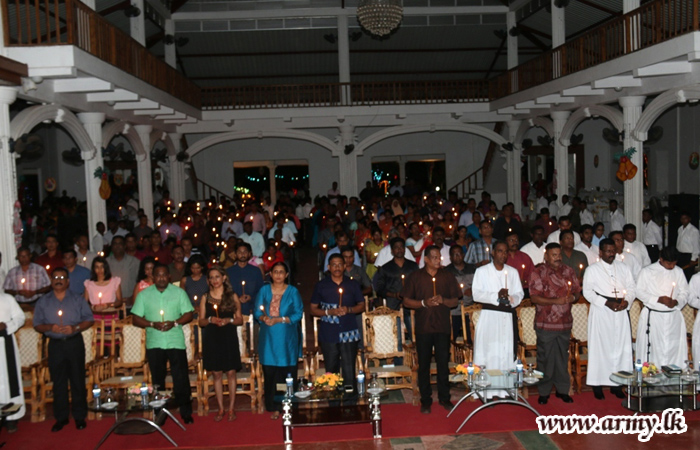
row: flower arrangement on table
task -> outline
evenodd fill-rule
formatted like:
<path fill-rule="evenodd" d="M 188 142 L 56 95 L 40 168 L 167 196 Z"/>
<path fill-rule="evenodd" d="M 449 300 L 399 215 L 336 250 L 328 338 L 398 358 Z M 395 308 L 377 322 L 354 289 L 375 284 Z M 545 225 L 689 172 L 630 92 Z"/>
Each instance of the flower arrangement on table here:
<path fill-rule="evenodd" d="M 141 395 L 141 390 L 142 384 L 138 383 L 135 384 L 127 388 L 127 394 L 132 395 Z M 153 386 L 151 385 L 147 385 L 149 395 L 153 393 Z"/>
<path fill-rule="evenodd" d="M 468 364 L 460 364 L 455 367 L 456 372 L 463 375 L 468 375 Z M 478 365 L 473 365 L 473 375 L 475 375 L 479 373 L 481 369 Z"/>
<path fill-rule="evenodd" d="M 650 362 L 644 362 L 642 366 L 642 373 L 644 377 L 650 377 L 655 375 L 659 373 L 659 370 L 655 364 Z"/>
<path fill-rule="evenodd" d="M 343 378 L 339 374 L 331 373 L 326 373 L 316 378 L 314 384 L 315 386 L 324 390 L 335 390 L 343 385 Z"/>

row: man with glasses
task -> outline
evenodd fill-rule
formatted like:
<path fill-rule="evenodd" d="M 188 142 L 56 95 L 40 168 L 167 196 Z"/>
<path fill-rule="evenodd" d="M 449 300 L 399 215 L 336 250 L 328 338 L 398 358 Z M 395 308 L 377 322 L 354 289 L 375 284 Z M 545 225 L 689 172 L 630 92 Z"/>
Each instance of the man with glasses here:
<path fill-rule="evenodd" d="M 87 402 L 85 359 L 85 345 L 81 335 L 82 331 L 91 327 L 94 323 L 93 314 L 85 299 L 69 290 L 69 272 L 64 268 L 55 268 L 52 273 L 51 291 L 39 299 L 34 310 L 33 324 L 36 331 L 49 338 L 48 351 L 48 363 L 53 389 L 53 414 L 56 421 L 50 431 L 58 432 L 68 423 L 69 411 L 68 384 L 70 381 L 70 408 L 77 430 L 86 428 Z"/>
<path fill-rule="evenodd" d="M 26 247 L 20 247 L 17 251 L 17 258 L 19 265 L 11 269 L 8 273 L 3 286 L 5 293 L 15 296 L 16 301 L 21 305 L 31 306 L 42 295 L 51 290 L 51 282 L 45 268 L 31 262 L 31 251 Z"/>

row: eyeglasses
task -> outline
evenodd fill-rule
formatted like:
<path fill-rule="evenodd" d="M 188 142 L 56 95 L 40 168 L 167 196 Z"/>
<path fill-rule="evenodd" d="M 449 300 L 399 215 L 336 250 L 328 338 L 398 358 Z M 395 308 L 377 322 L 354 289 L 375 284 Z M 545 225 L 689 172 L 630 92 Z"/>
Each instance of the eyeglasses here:
<path fill-rule="evenodd" d="M 67 277 L 62 275 L 60 276 L 56 275 L 52 277 L 54 278 L 52 279 L 57 280 L 62 280 L 67 279 Z"/>

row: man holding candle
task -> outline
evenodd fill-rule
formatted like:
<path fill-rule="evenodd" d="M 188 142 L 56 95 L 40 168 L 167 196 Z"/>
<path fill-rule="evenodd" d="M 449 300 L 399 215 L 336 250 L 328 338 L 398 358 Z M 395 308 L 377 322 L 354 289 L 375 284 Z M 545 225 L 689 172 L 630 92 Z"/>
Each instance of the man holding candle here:
<path fill-rule="evenodd" d="M 633 254 L 640 262 L 642 268 L 651 264 L 651 260 L 648 252 L 646 246 L 642 243 L 636 240 L 637 236 L 637 230 L 635 224 L 627 224 L 623 227 L 624 251 Z"/>
<path fill-rule="evenodd" d="M 482 312 L 476 327 L 474 341 L 474 364 L 485 365 L 487 369 L 509 369 L 515 366 L 518 334 L 516 308 L 523 299 L 524 294 L 518 273 L 516 268 L 506 265 L 508 254 L 508 245 L 504 242 L 497 242 L 493 249 L 493 262 L 477 269 L 474 278 L 472 288 L 473 297 L 476 302 L 482 303 Z M 503 391 L 491 391 L 487 397 L 506 397 L 507 393 Z"/>
<path fill-rule="evenodd" d="M 457 308 L 454 309 L 450 312 L 453 317 L 452 324 L 454 336 L 458 336 L 462 335 L 462 322 L 459 317 L 462 313 L 461 306 L 468 306 L 474 303 L 472 295 L 472 286 L 474 274 L 476 269 L 474 265 L 464 263 L 464 253 L 462 248 L 459 244 L 455 244 L 450 247 L 450 263 L 445 269 L 454 276 L 460 287 L 460 294 Z M 469 327 L 467 327 L 467 342 L 471 344 L 471 335 Z M 468 316 L 465 323 L 469 323 Z"/>
<path fill-rule="evenodd" d="M 48 274 L 50 274 L 53 268 L 62 267 L 63 263 L 63 258 L 62 254 L 58 249 L 59 242 L 57 236 L 54 234 L 49 234 L 46 238 L 44 244 L 47 250 L 36 258 L 34 262 L 38 265 L 44 267 Z"/>
<path fill-rule="evenodd" d="M 354 257 L 356 252 L 354 248 L 350 246 L 345 246 L 340 248 L 340 253 L 343 258 L 345 266 L 345 276 L 356 282 L 360 287 L 363 295 L 372 296 L 372 282 L 369 278 L 365 270 L 364 270 L 358 265 L 354 265 Z"/>
<path fill-rule="evenodd" d="M 377 295 L 375 306 L 385 305 L 391 309 L 399 310 L 402 300 L 400 292 L 410 274 L 418 270 L 418 265 L 405 257 L 405 241 L 399 237 L 393 237 L 389 243 L 393 257 L 393 259 L 380 266 L 373 278 L 372 282 Z"/>
<path fill-rule="evenodd" d="M 555 243 L 549 243 L 546 247 L 544 264 L 538 265 L 530 275 L 530 296 L 532 303 L 536 306 L 535 327 L 537 338 L 537 368 L 544 374 L 538 385 L 539 396 L 538 403 L 547 404 L 553 384 L 556 390 L 556 396 L 566 403 L 572 403 L 573 399 L 568 394 L 571 386 L 568 370 L 569 348 L 573 318 L 571 312 L 571 304 L 579 299 L 581 288 L 576 272 L 571 268 L 562 263 L 561 246 Z"/>
<path fill-rule="evenodd" d="M 545 236 L 543 226 L 536 225 L 531 228 L 531 242 L 523 246 L 520 250 L 528 255 L 531 259 L 534 265 L 538 265 L 544 261 L 544 254 L 545 246 L 544 240 Z"/>
<path fill-rule="evenodd" d="M 507 265 L 515 268 L 519 276 L 525 297 L 529 297 L 529 293 L 527 292 L 530 276 L 534 268 L 533 260 L 525 253 L 519 250 L 519 239 L 518 234 L 514 231 L 506 233 L 505 241 L 508 247 L 508 254 L 506 262 Z"/>
<path fill-rule="evenodd" d="M 633 371 L 630 319 L 626 313 L 630 308 L 636 296 L 636 285 L 631 272 L 625 264 L 615 259 L 615 241 L 605 238 L 600 243 L 600 261 L 590 266 L 585 273 L 583 283 L 583 295 L 590 304 L 588 323 L 588 355 L 587 384 L 593 388 L 595 399 L 604 400 L 602 386 L 611 386 L 611 392 L 619 398 L 625 398 L 621 388 L 609 379 L 611 373 L 619 371 Z"/>
<path fill-rule="evenodd" d="M 481 239 L 475 241 L 470 244 L 465 255 L 465 262 L 469 264 L 473 264 L 479 267 L 489 264 L 492 258 L 492 253 L 493 247 L 497 241 L 493 236 L 492 238 L 493 228 L 489 220 L 482 220 L 479 225 L 479 232 L 481 236 Z"/>
<path fill-rule="evenodd" d="M 451 326 L 450 321 L 450 309 L 458 306 L 458 299 L 461 295 L 460 288 L 454 276 L 449 272 L 441 267 L 441 252 L 438 246 L 428 246 L 424 252 L 425 267 L 412 273 L 408 276 L 400 293 L 404 307 L 416 310 L 415 317 L 416 348 L 418 356 L 418 382 L 421 398 L 421 412 L 428 415 L 431 411 L 432 399 L 432 390 L 430 384 L 430 364 L 434 352 L 437 369 L 437 380 L 439 404 L 449 411 L 453 406 L 450 397 L 448 378 L 449 373 L 448 364 L 449 359 Z"/>
<path fill-rule="evenodd" d="M 69 274 L 69 278 L 70 282 L 69 287 L 70 291 L 80 296 L 84 296 L 85 287 L 84 282 L 90 279 L 91 271 L 88 269 L 77 264 L 77 252 L 73 249 L 68 249 L 63 254 L 63 267 L 65 267 Z"/>
<path fill-rule="evenodd" d="M 676 266 L 678 258 L 678 251 L 672 247 L 666 247 L 661 251 L 659 261 L 642 269 L 637 284 L 637 297 L 644 305 L 639 318 L 636 340 L 636 352 L 637 358 L 643 361 L 653 362 L 659 367 L 666 365 L 676 365 L 682 368 L 688 355 L 687 349 L 686 326 L 681 311 L 688 301 L 689 293 L 688 285 L 682 270 Z"/>
<path fill-rule="evenodd" d="M 572 230 L 564 230 L 560 233 L 559 242 L 561 249 L 561 256 L 563 264 L 573 269 L 578 277 L 582 280 L 583 276 L 588 265 L 588 260 L 585 254 L 574 249 L 575 243 L 574 236 Z"/>
<path fill-rule="evenodd" d="M 443 227 L 438 226 L 433 229 L 433 245 L 439 248 L 441 256 L 440 258 L 441 266 L 445 267 L 449 265 L 450 257 L 450 246 L 445 243 L 445 231 Z M 422 269 L 425 265 L 425 261 L 422 257 L 418 265 Z"/>
<path fill-rule="evenodd" d="M 323 354 L 326 372 L 336 373 L 341 372 L 345 385 L 355 386 L 355 364 L 360 337 L 356 316 L 365 310 L 364 298 L 358 284 L 344 276 L 345 265 L 341 254 L 335 254 L 330 257 L 328 268 L 330 275 L 317 283 L 311 298 L 310 305 L 311 314 L 316 317 L 320 317 L 318 340 Z"/>
<path fill-rule="evenodd" d="M 254 300 L 263 284 L 263 278 L 260 269 L 256 266 L 249 263 L 251 256 L 251 245 L 245 242 L 238 244 L 236 251 L 236 264 L 226 270 L 229 279 L 234 292 L 238 295 L 243 316 L 252 314 Z"/>
<path fill-rule="evenodd" d="M 599 247 L 592 242 L 594 234 L 592 225 L 585 224 L 581 226 L 580 233 L 581 243 L 575 246 L 574 249 L 583 253 L 586 256 L 589 266 L 599 261 Z"/>
<path fill-rule="evenodd" d="M 31 251 L 26 247 L 20 247 L 17 251 L 17 258 L 19 265 L 11 269 L 8 273 L 3 286 L 5 293 L 15 296 L 16 301 L 21 305 L 31 306 L 42 295 L 51 290 L 51 282 L 45 268 L 31 262 Z"/>
<path fill-rule="evenodd" d="M 77 429 L 81 430 L 86 427 L 87 403 L 85 359 L 85 345 L 81 336 L 82 331 L 91 327 L 94 323 L 93 314 L 87 302 L 83 298 L 69 291 L 69 275 L 65 268 L 57 268 L 52 271 L 51 291 L 39 299 L 34 310 L 33 325 L 36 331 L 49 338 L 48 351 L 48 363 L 53 389 L 53 413 L 56 421 L 51 430 L 53 432 L 60 431 L 68 422 L 69 412 L 68 385 L 70 381 L 70 408 Z"/>
<path fill-rule="evenodd" d="M 614 242 L 616 253 L 616 260 L 624 263 L 630 270 L 635 280 L 637 280 L 642 268 L 641 263 L 637 257 L 630 252 L 624 250 L 624 240 L 622 231 L 614 231 L 609 234 L 609 238 Z"/>
<path fill-rule="evenodd" d="M 192 320 L 194 310 L 187 294 L 180 288 L 170 284 L 169 269 L 163 264 L 156 264 L 153 270 L 154 284 L 140 292 L 136 298 L 132 311 L 134 325 L 146 329 L 146 353 L 154 385 L 164 388 L 167 369 L 167 363 L 169 362 L 174 386 L 173 391 L 176 404 L 180 406 L 180 413 L 185 423 L 193 423 L 190 384 L 188 374 L 188 365 L 185 340 L 182 327 Z"/>
<path fill-rule="evenodd" d="M 573 234 L 574 241 L 574 245 L 578 245 L 581 241 L 579 234 L 572 229 L 572 224 L 569 216 L 560 216 L 558 223 L 559 229 L 554 231 L 549 234 L 547 239 L 547 243 L 560 243 L 561 240 L 560 233 L 566 230 L 570 230 Z"/>

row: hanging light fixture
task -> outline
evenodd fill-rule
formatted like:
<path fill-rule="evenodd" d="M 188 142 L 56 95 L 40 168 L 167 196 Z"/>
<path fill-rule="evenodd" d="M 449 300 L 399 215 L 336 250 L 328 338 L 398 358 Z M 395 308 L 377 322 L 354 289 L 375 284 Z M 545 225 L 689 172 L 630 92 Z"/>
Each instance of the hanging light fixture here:
<path fill-rule="evenodd" d="M 380 37 L 388 35 L 398 27 L 402 19 L 403 8 L 401 0 L 360 0 L 357 10 L 357 14 L 358 20 L 361 26 L 372 34 Z"/>

